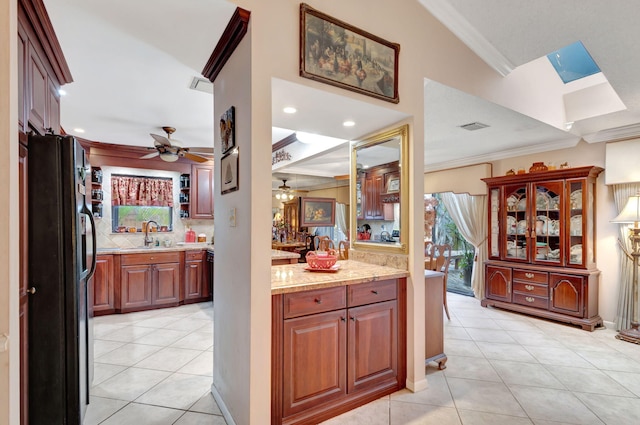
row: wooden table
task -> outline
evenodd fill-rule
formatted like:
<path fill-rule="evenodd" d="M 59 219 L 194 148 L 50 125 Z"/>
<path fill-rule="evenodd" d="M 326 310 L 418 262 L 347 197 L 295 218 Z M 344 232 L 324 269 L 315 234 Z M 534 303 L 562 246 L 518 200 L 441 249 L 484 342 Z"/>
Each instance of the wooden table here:
<path fill-rule="evenodd" d="M 432 361 L 437 362 L 440 370 L 444 369 L 447 358 L 444 352 L 444 344 L 443 313 L 442 308 L 443 304 L 444 288 L 443 273 L 429 270 L 424 270 L 425 282 L 425 366 Z"/>
<path fill-rule="evenodd" d="M 298 248 L 302 248 L 306 246 L 307 245 L 303 242 L 274 242 L 276 241 L 272 242 L 272 249 L 287 251 L 294 251 Z"/>

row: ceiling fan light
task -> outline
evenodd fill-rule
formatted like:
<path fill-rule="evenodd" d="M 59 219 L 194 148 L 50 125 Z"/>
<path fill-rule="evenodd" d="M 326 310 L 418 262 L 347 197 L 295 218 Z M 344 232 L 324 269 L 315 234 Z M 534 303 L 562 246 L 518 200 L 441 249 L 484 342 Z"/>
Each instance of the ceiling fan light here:
<path fill-rule="evenodd" d="M 290 193 L 288 196 L 290 201 L 291 200 L 294 198 L 294 195 Z"/>
<path fill-rule="evenodd" d="M 174 162 L 178 160 L 178 155 L 174 153 L 169 152 L 165 152 L 160 154 L 160 158 L 165 161 L 168 162 Z"/>
<path fill-rule="evenodd" d="M 275 198 L 279 200 L 281 199 L 281 195 L 279 192 L 275 194 Z"/>

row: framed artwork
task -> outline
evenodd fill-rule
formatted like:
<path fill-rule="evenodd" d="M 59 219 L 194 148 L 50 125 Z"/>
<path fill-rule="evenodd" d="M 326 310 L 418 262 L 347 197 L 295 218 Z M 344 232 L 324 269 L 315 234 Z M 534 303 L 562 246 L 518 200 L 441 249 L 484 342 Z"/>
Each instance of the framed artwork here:
<path fill-rule="evenodd" d="M 393 177 L 389 177 L 387 184 L 387 193 L 394 193 L 399 192 L 400 188 L 400 180 L 399 176 L 391 176 Z"/>
<path fill-rule="evenodd" d="M 239 158 L 239 149 L 235 148 L 229 153 L 225 155 L 221 158 L 221 174 L 220 178 L 221 194 L 226 194 L 238 190 Z"/>
<path fill-rule="evenodd" d="M 333 198 L 323 198 L 301 197 L 300 216 L 300 227 L 320 227 L 335 226 L 335 208 L 336 200 Z"/>
<path fill-rule="evenodd" d="M 221 115 L 219 125 L 220 129 L 220 133 L 222 148 L 222 153 L 225 154 L 236 146 L 235 137 L 235 107 L 231 106 L 230 108 Z"/>
<path fill-rule="evenodd" d="M 390 42 L 316 10 L 304 3 L 300 4 L 300 76 L 312 79 L 394 103 L 399 103 L 398 86 L 398 60 L 400 44 Z"/>

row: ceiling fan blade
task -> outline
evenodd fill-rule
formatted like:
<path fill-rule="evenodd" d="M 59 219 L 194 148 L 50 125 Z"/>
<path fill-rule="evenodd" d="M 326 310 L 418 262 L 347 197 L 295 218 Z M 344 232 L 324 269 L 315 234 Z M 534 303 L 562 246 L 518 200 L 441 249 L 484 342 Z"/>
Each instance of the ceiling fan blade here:
<path fill-rule="evenodd" d="M 179 154 L 180 156 L 184 156 L 184 157 L 193 161 L 200 162 L 206 162 L 210 160 L 208 159 L 198 155 L 192 154 L 187 151 L 182 150 Z"/>
<path fill-rule="evenodd" d="M 166 146 L 171 146 L 171 141 L 166 137 L 150 133 L 150 134 L 153 138 L 156 144 L 158 144 Z"/>
<path fill-rule="evenodd" d="M 159 152 L 157 151 L 150 153 L 143 156 L 138 159 L 149 159 L 155 157 L 159 155 Z"/>
<path fill-rule="evenodd" d="M 192 153 L 204 154 L 208 154 L 212 155 L 214 153 L 214 149 L 213 148 L 201 147 L 196 147 L 192 148 L 184 148 L 187 149 Z"/>

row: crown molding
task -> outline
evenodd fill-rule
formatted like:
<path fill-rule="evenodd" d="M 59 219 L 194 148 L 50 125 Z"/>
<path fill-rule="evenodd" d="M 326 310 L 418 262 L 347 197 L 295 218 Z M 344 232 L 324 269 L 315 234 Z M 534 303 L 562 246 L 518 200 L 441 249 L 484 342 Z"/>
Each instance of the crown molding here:
<path fill-rule="evenodd" d="M 484 37 L 452 6 L 445 0 L 418 0 L 422 5 L 437 19 L 488 65 L 504 77 L 510 73 L 516 67 L 513 63 L 503 55 Z"/>
<path fill-rule="evenodd" d="M 596 143 L 620 140 L 623 139 L 635 138 L 640 137 L 640 123 L 603 130 L 597 132 L 582 136 L 585 141 L 589 143 Z"/>
<path fill-rule="evenodd" d="M 220 72 L 247 32 L 250 18 L 251 12 L 237 7 L 220 39 L 211 55 L 202 72 L 203 76 L 213 83 Z"/>
<path fill-rule="evenodd" d="M 580 137 L 572 137 L 553 141 L 542 144 L 533 145 L 473 156 L 460 159 L 431 164 L 425 164 L 424 172 L 430 172 L 482 163 L 490 163 L 494 161 L 521 156 L 528 155 L 562 149 L 569 148 L 576 146 L 581 139 Z"/>

